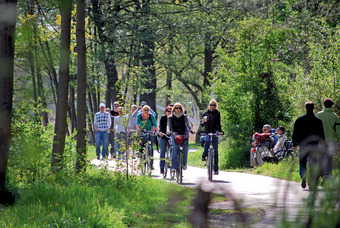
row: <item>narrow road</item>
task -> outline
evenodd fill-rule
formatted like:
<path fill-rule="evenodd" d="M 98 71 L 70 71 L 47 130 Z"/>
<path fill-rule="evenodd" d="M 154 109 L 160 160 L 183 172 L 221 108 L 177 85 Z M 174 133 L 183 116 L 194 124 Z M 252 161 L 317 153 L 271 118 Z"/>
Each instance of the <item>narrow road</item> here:
<path fill-rule="evenodd" d="M 222 194 L 229 198 L 236 199 L 239 204 L 243 208 L 261 208 L 265 210 L 265 217 L 258 223 L 251 227 L 275 227 L 275 224 L 280 221 L 281 217 L 284 211 L 287 219 L 294 220 L 297 216 L 301 216 L 299 212 L 305 208 L 305 201 L 308 197 L 310 192 L 301 188 L 300 183 L 273 178 L 265 176 L 242 173 L 220 171 L 218 175 L 213 175 L 213 182 L 207 181 L 207 169 L 188 166 L 188 169 L 184 171 L 183 186 L 195 188 L 199 185 L 205 191 Z M 152 173 L 152 178 L 163 179 L 170 182 L 176 183 L 176 180 L 170 180 L 169 171 L 166 180 L 161 176 L 159 166 L 159 155 L 156 151 L 154 165 L 155 169 Z M 109 169 L 114 170 L 116 166 L 115 159 L 103 161 L 99 160 L 92 160 L 91 164 L 98 166 L 105 164 Z M 219 209 L 233 209 L 233 205 L 228 201 L 220 203 Z"/>

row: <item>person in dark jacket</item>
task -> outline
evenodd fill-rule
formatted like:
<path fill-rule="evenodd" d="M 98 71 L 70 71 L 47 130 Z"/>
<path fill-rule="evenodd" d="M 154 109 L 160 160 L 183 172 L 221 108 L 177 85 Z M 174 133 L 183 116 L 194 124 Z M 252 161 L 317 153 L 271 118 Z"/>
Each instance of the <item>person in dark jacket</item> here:
<path fill-rule="evenodd" d="M 178 164 L 177 163 L 177 156 L 178 146 L 175 142 L 175 135 L 188 135 L 190 131 L 190 133 L 195 134 L 195 131 L 193 131 L 190 125 L 187 117 L 184 113 L 185 110 L 184 110 L 183 106 L 179 103 L 175 103 L 172 109 L 172 113 L 171 114 L 168 118 L 167 125 L 167 134 L 174 133 L 171 135 L 171 139 L 173 150 L 173 152 L 171 160 L 172 164 L 171 168 L 171 172 L 175 172 L 177 168 Z M 187 170 L 187 159 L 189 143 L 188 141 L 183 147 L 183 170 Z"/>
<path fill-rule="evenodd" d="M 159 140 L 160 150 L 160 173 L 163 174 L 164 174 L 165 158 L 165 154 L 167 146 L 168 140 L 169 139 L 165 136 L 163 135 L 166 133 L 167 123 L 167 117 L 171 115 L 172 107 L 173 106 L 167 106 L 165 110 L 165 114 L 162 116 L 161 117 L 159 123 L 159 136 L 160 136 L 158 140 Z"/>
<path fill-rule="evenodd" d="M 209 107 L 208 109 L 203 115 L 201 126 L 204 126 L 204 131 L 207 133 L 214 133 L 219 132 L 219 135 L 222 135 L 221 124 L 221 118 L 220 113 L 217 109 L 218 107 L 217 103 L 213 98 L 209 103 Z M 218 138 L 217 136 L 213 136 L 212 143 L 213 143 L 213 147 L 215 151 L 214 162 L 214 174 L 218 176 L 218 168 L 219 170 L 218 163 Z M 208 135 L 204 137 L 204 150 L 202 156 L 202 161 L 206 161 L 206 159 L 210 142 L 210 139 Z"/>
<path fill-rule="evenodd" d="M 293 146 L 296 148 L 299 146 L 299 168 L 300 176 L 302 180 L 301 187 L 304 188 L 306 187 L 306 182 L 307 160 L 309 163 L 309 168 L 310 172 L 309 185 L 310 188 L 315 188 L 318 180 L 321 174 L 320 160 L 323 156 L 323 152 L 320 145 L 325 139 L 322 121 L 317 117 L 313 114 L 314 107 L 314 103 L 310 101 L 305 103 L 306 113 L 298 118 L 295 122 L 292 137 Z"/>

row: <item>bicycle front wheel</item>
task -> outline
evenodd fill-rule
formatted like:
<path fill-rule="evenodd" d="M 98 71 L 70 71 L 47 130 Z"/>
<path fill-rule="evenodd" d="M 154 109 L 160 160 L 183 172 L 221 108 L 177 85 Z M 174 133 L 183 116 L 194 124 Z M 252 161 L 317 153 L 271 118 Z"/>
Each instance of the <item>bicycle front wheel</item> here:
<path fill-rule="evenodd" d="M 145 174 L 151 176 L 151 163 L 150 154 L 150 150 L 149 146 L 146 147 L 145 156 Z"/>
<path fill-rule="evenodd" d="M 178 156 L 177 154 L 178 160 L 178 166 L 177 170 L 176 174 L 177 172 L 176 178 L 177 176 L 177 182 L 181 184 L 182 184 L 183 172 L 183 154 L 182 152 L 178 152 Z"/>
<path fill-rule="evenodd" d="M 210 150 L 209 148 L 208 154 L 207 161 L 208 177 L 209 181 L 212 181 L 213 175 L 213 150 Z"/>

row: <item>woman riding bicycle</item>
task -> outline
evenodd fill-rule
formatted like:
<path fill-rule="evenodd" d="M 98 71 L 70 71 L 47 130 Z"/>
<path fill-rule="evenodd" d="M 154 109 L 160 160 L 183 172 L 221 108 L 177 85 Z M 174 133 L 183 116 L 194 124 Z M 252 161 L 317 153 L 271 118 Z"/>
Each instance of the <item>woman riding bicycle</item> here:
<path fill-rule="evenodd" d="M 208 109 L 203 115 L 201 126 L 204 126 L 204 131 L 207 133 L 214 133 L 219 132 L 218 135 L 222 135 L 221 124 L 221 120 L 220 113 L 217 109 L 218 107 L 217 103 L 213 98 L 209 103 L 209 107 Z M 218 176 L 218 168 L 219 170 L 218 163 L 218 138 L 217 136 L 213 136 L 212 142 L 215 153 L 214 160 L 214 174 Z M 204 137 L 204 150 L 202 156 L 202 161 L 206 161 L 206 159 L 210 142 L 210 139 L 208 135 Z"/>
<path fill-rule="evenodd" d="M 193 131 L 190 125 L 187 117 L 184 113 L 184 109 L 182 105 L 179 103 L 175 103 L 172 109 L 172 113 L 168 118 L 167 130 L 167 134 L 173 133 L 171 136 L 171 141 L 173 149 L 173 152 L 171 160 L 172 164 L 171 168 L 171 172 L 176 172 L 177 166 L 177 158 L 178 146 L 175 142 L 175 136 L 173 135 L 186 135 L 190 132 L 195 135 L 195 131 Z M 186 170 L 187 166 L 187 161 L 188 149 L 189 145 L 187 141 L 186 145 L 183 145 L 183 170 Z"/>
<path fill-rule="evenodd" d="M 148 131 L 156 132 L 157 130 L 157 125 L 155 117 L 150 112 L 150 108 L 148 105 L 144 105 L 142 109 L 142 113 L 138 114 L 136 118 L 137 131 L 141 130 Z M 143 151 L 147 142 L 147 137 L 142 135 L 143 138 L 140 150 L 140 154 L 143 154 Z M 150 154 L 153 158 L 153 148 L 151 148 L 151 154 Z M 153 168 L 153 160 L 152 158 L 151 162 L 152 170 Z"/>
<path fill-rule="evenodd" d="M 165 158 L 165 154 L 167 147 L 168 139 L 164 134 L 166 133 L 167 123 L 167 117 L 171 115 L 172 110 L 172 106 L 167 106 L 165 110 L 165 114 L 162 116 L 161 117 L 159 123 L 159 134 L 160 156 L 160 173 L 163 174 L 164 174 Z"/>

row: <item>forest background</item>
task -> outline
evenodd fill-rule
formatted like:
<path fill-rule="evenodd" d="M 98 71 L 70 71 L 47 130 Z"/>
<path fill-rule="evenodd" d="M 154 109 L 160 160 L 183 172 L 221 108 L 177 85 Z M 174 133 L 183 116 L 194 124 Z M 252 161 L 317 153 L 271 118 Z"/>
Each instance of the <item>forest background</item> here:
<path fill-rule="evenodd" d="M 110 108 L 114 101 L 119 101 L 128 113 L 131 105 L 146 101 L 160 116 L 168 103 L 181 102 L 197 123 L 212 97 L 217 100 L 222 117 L 222 127 L 225 133 L 221 151 L 221 169 L 248 167 L 251 136 L 255 131 L 260 132 L 263 124 L 269 124 L 273 127 L 284 126 L 290 134 L 295 119 L 304 112 L 304 102 L 311 100 L 316 104 L 316 111 L 322 110 L 322 100 L 328 96 L 335 102 L 334 111 L 340 115 L 340 5 L 339 1 L 323 0 L 300 1 L 294 0 L 253 1 L 249 0 L 104 0 L 42 0 L 9 0 L 1 2 L 0 39 L 1 43 L 0 56 L 2 70 L 0 86 L 1 127 L 0 164 L 0 190 L 4 189 L 6 181 L 12 186 L 31 184 L 51 173 L 69 175 L 86 170 L 87 139 L 93 135 L 93 116 L 102 101 Z"/>
<path fill-rule="evenodd" d="M 252 132 L 261 131 L 263 123 L 276 127 L 283 124 L 290 133 L 294 119 L 304 112 L 303 104 L 310 99 L 316 104 L 316 111 L 321 110 L 323 97 L 331 97 L 335 102 L 334 111 L 339 114 L 340 104 L 339 3 L 332 1 L 255 1 L 181 0 L 105 1 L 95 0 L 81 1 L 81 14 L 77 14 L 78 1 L 47 1 L 31 0 L 17 2 L 13 84 L 12 143 L 9 155 L 16 157 L 23 145 L 30 147 L 37 135 L 42 135 L 51 122 L 54 129 L 54 141 L 45 148 L 52 148 L 52 167 L 55 171 L 62 169 L 66 135 L 77 138 L 77 151 L 79 155 L 76 166 L 77 170 L 85 168 L 86 146 L 85 137 L 93 135 L 93 116 L 101 102 L 105 102 L 107 107 L 112 107 L 113 101 L 119 101 L 128 113 L 131 104 L 138 104 L 144 100 L 161 115 L 168 103 L 181 102 L 197 123 L 205 110 L 210 99 L 217 99 L 222 116 L 222 125 L 225 132 L 225 143 L 222 152 L 224 158 L 222 168 L 246 167 L 249 163 L 248 154 Z M 8 153 L 3 152 L 3 156 L 7 161 Z M 36 126 L 42 123 L 42 130 Z M 7 164 L 2 164 L 2 171 Z"/>

